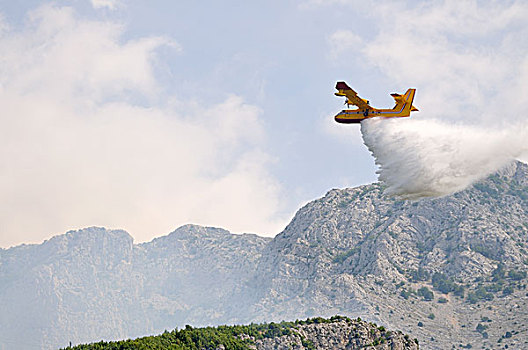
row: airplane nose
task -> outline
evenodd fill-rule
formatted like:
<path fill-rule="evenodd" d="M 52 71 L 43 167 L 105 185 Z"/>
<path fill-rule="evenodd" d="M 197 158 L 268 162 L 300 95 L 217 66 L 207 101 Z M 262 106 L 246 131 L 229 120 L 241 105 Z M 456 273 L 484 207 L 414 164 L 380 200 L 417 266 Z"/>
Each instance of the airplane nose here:
<path fill-rule="evenodd" d="M 343 122 L 342 115 L 343 117 L 343 113 L 342 112 L 338 113 L 336 116 L 335 114 L 334 120 L 339 123 L 342 123 Z"/>

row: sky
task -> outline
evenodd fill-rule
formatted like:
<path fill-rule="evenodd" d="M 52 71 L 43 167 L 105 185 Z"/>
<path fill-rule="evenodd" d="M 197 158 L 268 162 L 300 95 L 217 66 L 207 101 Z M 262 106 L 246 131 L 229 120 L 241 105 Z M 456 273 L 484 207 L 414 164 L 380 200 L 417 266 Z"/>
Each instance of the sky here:
<path fill-rule="evenodd" d="M 333 95 L 336 81 L 344 80 L 375 107 L 392 107 L 391 91 L 403 93 L 410 87 L 418 88 L 414 103 L 420 110 L 412 119 L 479 128 L 487 132 L 526 124 L 528 101 L 528 3 L 521 1 L 400 1 L 311 0 L 250 2 L 238 1 L 128 1 L 124 0 L 0 1 L 0 247 L 39 242 L 72 229 L 95 226 L 127 230 L 137 242 L 149 241 L 187 223 L 221 227 L 236 233 L 249 232 L 269 236 L 279 234 L 302 204 L 324 195 L 330 189 L 356 186 L 377 181 L 377 165 L 363 142 L 359 126 L 335 124 L 332 117 L 343 108 L 343 99 Z"/>

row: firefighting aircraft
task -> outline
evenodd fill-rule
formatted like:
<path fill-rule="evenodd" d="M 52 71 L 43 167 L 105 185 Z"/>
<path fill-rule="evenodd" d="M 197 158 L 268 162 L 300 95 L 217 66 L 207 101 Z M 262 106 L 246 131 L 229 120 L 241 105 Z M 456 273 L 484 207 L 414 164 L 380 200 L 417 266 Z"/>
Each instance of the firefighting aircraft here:
<path fill-rule="evenodd" d="M 358 123 L 368 118 L 379 117 L 387 118 L 392 117 L 409 117 L 411 111 L 418 111 L 418 109 L 412 105 L 416 89 L 411 88 L 403 95 L 392 93 L 391 96 L 395 99 L 396 105 L 391 109 L 379 109 L 371 107 L 368 100 L 360 98 L 355 91 L 348 86 L 345 82 L 337 82 L 336 89 L 339 91 L 334 94 L 337 96 L 345 96 L 347 106 L 354 105 L 358 107 L 357 109 L 349 109 L 343 110 L 335 116 L 335 121 L 341 123 Z"/>

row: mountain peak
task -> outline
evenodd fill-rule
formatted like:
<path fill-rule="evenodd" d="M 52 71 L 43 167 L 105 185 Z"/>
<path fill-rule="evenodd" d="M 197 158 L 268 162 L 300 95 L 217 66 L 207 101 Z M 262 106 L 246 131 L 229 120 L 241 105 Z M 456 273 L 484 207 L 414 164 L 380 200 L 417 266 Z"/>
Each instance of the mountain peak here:
<path fill-rule="evenodd" d="M 508 164 L 500 169 L 495 173 L 491 175 L 501 176 L 505 178 L 526 183 L 528 182 L 528 164 L 516 160 Z"/>
<path fill-rule="evenodd" d="M 215 227 L 203 226 L 198 225 L 194 224 L 188 224 L 181 226 L 168 235 L 185 235 L 208 236 L 221 236 L 229 235 L 233 234 L 224 229 Z"/>
<path fill-rule="evenodd" d="M 94 227 L 96 226 L 76 230 L 72 230 L 62 235 L 56 236 L 45 242 L 44 242 L 43 246 L 47 246 L 49 245 L 60 251 L 71 251 L 81 246 L 86 247 L 92 247 L 95 249 L 113 249 L 119 247 L 126 247 L 131 248 L 133 244 L 133 237 L 126 231 L 118 229 L 107 229 L 103 227 Z"/>

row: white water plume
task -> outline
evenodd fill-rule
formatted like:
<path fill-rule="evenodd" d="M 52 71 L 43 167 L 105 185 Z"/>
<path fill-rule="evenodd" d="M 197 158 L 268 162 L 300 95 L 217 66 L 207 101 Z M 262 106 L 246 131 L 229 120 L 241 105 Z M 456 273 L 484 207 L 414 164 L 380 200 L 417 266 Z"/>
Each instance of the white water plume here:
<path fill-rule="evenodd" d="M 361 128 L 364 142 L 373 155 L 378 166 L 379 180 L 387 185 L 386 193 L 406 199 L 416 199 L 448 195 L 461 190 L 478 180 L 497 170 L 519 156 L 528 149 L 528 128 L 524 125 L 516 125 L 505 129 L 491 130 L 470 126 L 445 124 L 438 121 L 395 118 L 386 120 L 375 118 L 362 121 Z"/>

